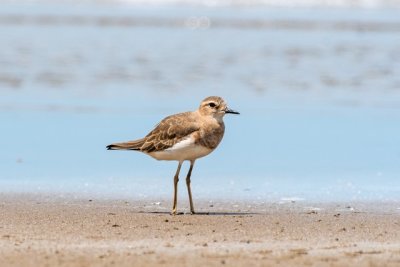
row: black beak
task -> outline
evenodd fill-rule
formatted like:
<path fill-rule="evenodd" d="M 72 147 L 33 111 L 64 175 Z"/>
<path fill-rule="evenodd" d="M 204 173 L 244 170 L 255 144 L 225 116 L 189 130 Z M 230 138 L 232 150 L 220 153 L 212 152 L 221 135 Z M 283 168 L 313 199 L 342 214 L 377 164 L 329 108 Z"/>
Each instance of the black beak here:
<path fill-rule="evenodd" d="M 240 114 L 240 113 L 231 109 L 227 108 L 225 110 L 226 115 L 227 114 Z"/>

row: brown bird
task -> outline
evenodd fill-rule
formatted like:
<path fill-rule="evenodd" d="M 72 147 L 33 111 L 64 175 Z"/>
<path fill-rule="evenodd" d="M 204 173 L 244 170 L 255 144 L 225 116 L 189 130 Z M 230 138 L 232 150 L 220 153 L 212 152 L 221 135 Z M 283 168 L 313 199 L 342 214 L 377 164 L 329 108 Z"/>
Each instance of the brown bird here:
<path fill-rule="evenodd" d="M 196 111 L 180 113 L 166 117 L 148 134 L 144 138 L 136 140 L 119 143 L 115 143 L 107 146 L 107 150 L 133 150 L 142 152 L 158 160 L 175 160 L 179 162 L 177 170 L 174 179 L 174 192 L 172 214 L 177 214 L 177 188 L 181 166 L 184 161 L 190 161 L 190 167 L 186 179 L 186 183 L 189 197 L 191 214 L 195 213 L 193 204 L 190 184 L 191 175 L 196 158 L 197 159 L 205 156 L 212 152 L 218 145 L 223 137 L 225 129 L 223 118 L 225 114 L 239 114 L 239 112 L 229 109 L 226 103 L 221 97 L 215 96 L 211 96 L 204 99 Z"/>

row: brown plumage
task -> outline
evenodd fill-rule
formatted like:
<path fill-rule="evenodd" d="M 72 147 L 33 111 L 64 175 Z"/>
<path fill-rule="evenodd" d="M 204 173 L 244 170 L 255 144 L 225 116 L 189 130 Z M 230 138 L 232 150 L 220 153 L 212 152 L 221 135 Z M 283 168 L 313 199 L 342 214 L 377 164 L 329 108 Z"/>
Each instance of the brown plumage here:
<path fill-rule="evenodd" d="M 186 112 L 169 116 L 165 118 L 148 134 L 144 138 L 136 140 L 119 143 L 112 144 L 106 147 L 107 149 L 112 150 L 124 149 L 129 150 L 135 150 L 147 153 L 162 151 L 171 147 L 182 140 L 192 133 L 199 130 L 201 128 L 198 124 L 195 119 L 196 119 L 191 112 Z"/>
<path fill-rule="evenodd" d="M 228 113 L 239 114 L 238 112 L 229 109 L 223 99 L 217 96 L 208 97 L 202 101 L 198 110 L 191 112 L 185 112 L 169 116 L 164 119 L 148 134 L 144 138 L 136 140 L 112 144 L 107 146 L 107 150 L 133 150 L 142 152 L 151 156 L 159 160 L 175 160 L 179 161 L 178 169 L 174 178 L 174 202 L 172 214 L 176 214 L 176 201 L 178 176 L 183 161 L 189 160 L 191 165 L 186 179 L 190 201 L 191 212 L 194 213 L 190 187 L 190 177 L 193 166 L 196 159 L 207 155 L 215 149 L 223 138 L 225 128 L 223 120 L 223 116 Z"/>

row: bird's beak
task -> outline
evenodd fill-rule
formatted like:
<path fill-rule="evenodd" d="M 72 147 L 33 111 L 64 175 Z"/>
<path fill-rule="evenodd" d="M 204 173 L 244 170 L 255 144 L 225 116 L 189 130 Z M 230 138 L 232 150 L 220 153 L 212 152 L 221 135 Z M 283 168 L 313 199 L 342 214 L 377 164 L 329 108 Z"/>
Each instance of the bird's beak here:
<path fill-rule="evenodd" d="M 228 106 L 225 110 L 225 113 L 228 114 L 240 114 L 240 113 L 231 109 L 228 108 Z"/>

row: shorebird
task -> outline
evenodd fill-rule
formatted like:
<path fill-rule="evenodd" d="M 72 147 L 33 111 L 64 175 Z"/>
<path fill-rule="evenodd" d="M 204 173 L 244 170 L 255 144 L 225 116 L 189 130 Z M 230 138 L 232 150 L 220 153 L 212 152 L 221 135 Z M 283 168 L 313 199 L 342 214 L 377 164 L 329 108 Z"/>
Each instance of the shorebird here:
<path fill-rule="evenodd" d="M 223 118 L 225 114 L 239 114 L 239 112 L 229 109 L 226 103 L 221 97 L 215 96 L 211 96 L 204 99 L 196 111 L 180 113 L 166 117 L 149 133 L 143 138 L 136 140 L 112 144 L 107 146 L 107 150 L 133 150 L 142 152 L 158 160 L 167 160 L 178 161 L 178 166 L 174 178 L 174 185 L 173 206 L 171 214 L 175 215 L 177 212 L 177 189 L 181 167 L 184 161 L 190 161 L 190 166 L 186 178 L 186 183 L 189 197 L 190 207 L 190 213 L 195 214 L 192 198 L 191 189 L 191 176 L 194 164 L 196 160 L 209 154 L 218 146 L 223 137 L 225 129 Z"/>

